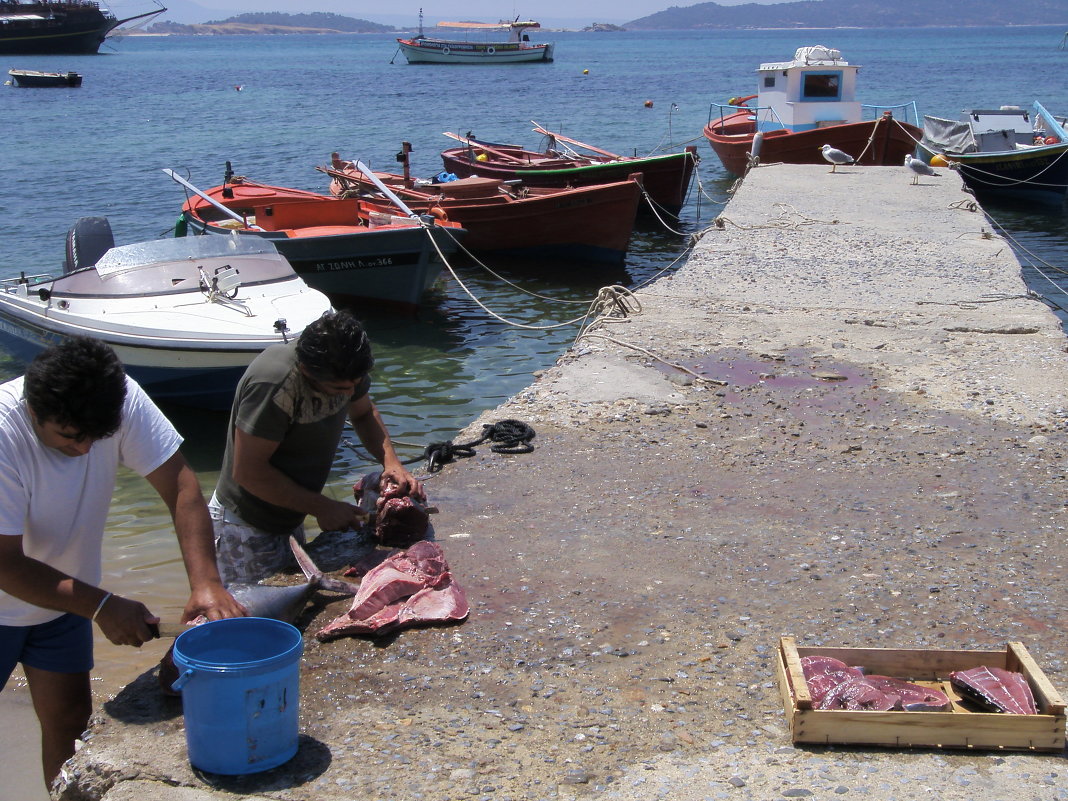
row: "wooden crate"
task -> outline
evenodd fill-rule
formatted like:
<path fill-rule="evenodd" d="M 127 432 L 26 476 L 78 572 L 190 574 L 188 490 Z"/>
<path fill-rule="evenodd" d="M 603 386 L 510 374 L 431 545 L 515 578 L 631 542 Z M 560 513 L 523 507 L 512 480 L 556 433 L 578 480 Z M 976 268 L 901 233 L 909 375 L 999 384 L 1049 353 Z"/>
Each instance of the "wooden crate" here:
<path fill-rule="evenodd" d="M 949 651 L 925 649 L 885 649 L 814 647 L 798 647 L 793 637 L 782 637 L 777 652 L 777 676 L 794 743 L 851 744 L 903 747 L 1063 751 L 1065 744 L 1065 702 L 1020 642 L 1010 642 L 1004 651 Z M 952 701 L 951 711 L 938 712 L 814 710 L 800 662 L 801 657 L 819 654 L 864 668 L 866 673 L 891 676 L 942 690 Z M 974 711 L 976 707 L 964 701 L 949 681 L 949 672 L 983 665 L 1019 672 L 1026 676 L 1035 698 L 1038 714 L 1026 715 Z"/>

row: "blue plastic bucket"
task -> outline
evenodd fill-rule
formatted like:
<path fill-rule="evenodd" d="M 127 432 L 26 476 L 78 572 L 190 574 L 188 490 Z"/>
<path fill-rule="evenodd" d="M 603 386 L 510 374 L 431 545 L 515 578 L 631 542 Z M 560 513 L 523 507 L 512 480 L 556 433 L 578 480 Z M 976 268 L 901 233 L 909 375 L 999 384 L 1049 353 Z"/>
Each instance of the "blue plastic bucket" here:
<path fill-rule="evenodd" d="M 209 772 L 233 775 L 259 772 L 279 766 L 294 756 L 298 746 L 299 666 L 303 643 L 299 630 L 287 623 L 273 619 L 248 617 L 207 622 L 183 632 L 174 642 L 173 658 L 180 675 L 172 687 L 182 692 L 189 760 L 194 767 Z"/>

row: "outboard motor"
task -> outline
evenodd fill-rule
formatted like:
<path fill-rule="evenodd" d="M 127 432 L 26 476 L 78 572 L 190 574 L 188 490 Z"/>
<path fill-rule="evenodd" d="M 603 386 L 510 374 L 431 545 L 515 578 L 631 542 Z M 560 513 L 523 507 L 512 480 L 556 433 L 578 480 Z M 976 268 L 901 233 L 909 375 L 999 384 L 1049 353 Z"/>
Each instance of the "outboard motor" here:
<path fill-rule="evenodd" d="M 64 274 L 86 267 L 94 265 L 107 251 L 115 246 L 115 242 L 110 224 L 106 217 L 83 217 L 78 219 L 72 228 L 68 231 L 66 239 L 66 250 L 64 266 Z"/>

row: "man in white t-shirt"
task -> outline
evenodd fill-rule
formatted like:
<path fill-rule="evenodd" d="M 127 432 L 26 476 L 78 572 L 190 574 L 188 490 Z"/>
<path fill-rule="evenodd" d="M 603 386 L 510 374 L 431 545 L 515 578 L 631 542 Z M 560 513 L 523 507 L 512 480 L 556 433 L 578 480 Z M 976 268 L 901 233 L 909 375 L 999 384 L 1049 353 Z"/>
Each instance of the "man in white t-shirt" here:
<path fill-rule="evenodd" d="M 160 621 L 143 603 L 101 589 L 103 535 L 119 464 L 145 477 L 169 507 L 192 591 L 181 620 L 186 623 L 201 614 L 213 620 L 244 615 L 246 610 L 223 588 L 215 563 L 212 525 L 197 477 L 178 449 L 183 439 L 136 383 L 127 377 L 115 353 L 104 342 L 81 336 L 46 349 L 31 363 L 24 376 L 0 385 L 0 690 L 21 661 L 42 730 L 42 759 L 46 785 L 56 776 L 86 727 L 91 710 L 92 622 L 115 644 L 138 647 L 153 637 L 152 627 Z"/>

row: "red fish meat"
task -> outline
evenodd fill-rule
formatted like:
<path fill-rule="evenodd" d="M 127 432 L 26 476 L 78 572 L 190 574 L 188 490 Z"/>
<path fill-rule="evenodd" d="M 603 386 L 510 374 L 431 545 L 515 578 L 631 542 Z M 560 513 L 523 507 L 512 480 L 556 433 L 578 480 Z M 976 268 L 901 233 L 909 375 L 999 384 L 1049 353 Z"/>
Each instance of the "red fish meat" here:
<path fill-rule="evenodd" d="M 827 693 L 815 708 L 823 710 L 878 711 L 889 711 L 899 706 L 900 702 L 900 696 L 885 693 L 875 688 L 863 678 L 849 678 L 844 681 Z"/>
<path fill-rule="evenodd" d="M 900 700 L 900 706 L 905 711 L 944 711 L 949 705 L 949 698 L 939 690 L 915 684 L 896 678 L 879 675 L 865 675 L 864 680 L 883 693 L 898 696 Z"/>
<path fill-rule="evenodd" d="M 966 670 L 951 672 L 950 679 L 953 685 L 957 687 L 969 698 L 991 708 L 996 711 L 1014 714 L 1037 714 L 1037 708 L 1031 689 L 1023 674 L 994 667 L 982 666 Z"/>
<path fill-rule="evenodd" d="M 863 677 L 863 672 L 858 668 L 850 666 L 840 660 L 830 657 L 818 655 L 801 657 L 801 665 L 810 694 L 814 704 L 818 705 L 830 691 L 848 679 Z"/>
<path fill-rule="evenodd" d="M 353 488 L 358 505 L 367 512 L 373 524 L 375 537 L 379 543 L 393 547 L 408 547 L 426 536 L 429 526 L 429 509 L 425 502 L 425 498 L 414 496 L 402 490 L 400 485 L 388 478 L 384 478 L 381 471 L 363 475 Z"/>
<path fill-rule="evenodd" d="M 323 641 L 351 634 L 384 634 L 400 628 L 422 624 L 464 620 L 470 612 L 465 592 L 454 582 L 441 548 L 433 541 L 420 541 L 407 550 L 394 553 L 364 575 L 350 610 L 316 633 L 316 638 Z"/>

